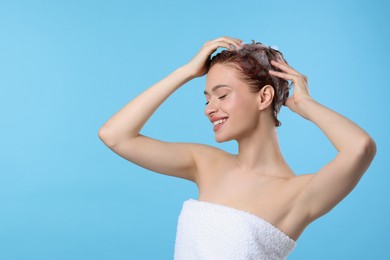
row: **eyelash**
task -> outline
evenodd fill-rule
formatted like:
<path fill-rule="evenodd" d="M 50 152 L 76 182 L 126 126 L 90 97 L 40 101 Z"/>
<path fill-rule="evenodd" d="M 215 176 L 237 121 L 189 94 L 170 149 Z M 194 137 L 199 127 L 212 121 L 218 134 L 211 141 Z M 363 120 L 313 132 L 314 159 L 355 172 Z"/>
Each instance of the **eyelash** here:
<path fill-rule="evenodd" d="M 228 95 L 226 94 L 221 96 L 217 99 L 223 99 Z M 208 101 L 204 104 L 207 105 L 209 104 L 209 101 Z"/>

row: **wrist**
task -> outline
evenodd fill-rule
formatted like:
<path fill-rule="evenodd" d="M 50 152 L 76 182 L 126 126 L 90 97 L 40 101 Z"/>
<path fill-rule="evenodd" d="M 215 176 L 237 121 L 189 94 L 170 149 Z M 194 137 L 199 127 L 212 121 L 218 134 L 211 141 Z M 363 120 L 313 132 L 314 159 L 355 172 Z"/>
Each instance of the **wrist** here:
<path fill-rule="evenodd" d="M 315 104 L 317 103 L 314 99 L 309 96 L 302 97 L 296 100 L 295 101 L 296 113 L 309 120 L 310 120 L 310 113 L 309 113 L 311 109 L 310 107 Z"/>
<path fill-rule="evenodd" d="M 178 68 L 177 71 L 183 74 L 188 80 L 192 80 L 192 79 L 196 78 L 196 76 L 192 69 L 188 66 L 188 64 L 187 64 L 185 65 L 184 65 Z"/>

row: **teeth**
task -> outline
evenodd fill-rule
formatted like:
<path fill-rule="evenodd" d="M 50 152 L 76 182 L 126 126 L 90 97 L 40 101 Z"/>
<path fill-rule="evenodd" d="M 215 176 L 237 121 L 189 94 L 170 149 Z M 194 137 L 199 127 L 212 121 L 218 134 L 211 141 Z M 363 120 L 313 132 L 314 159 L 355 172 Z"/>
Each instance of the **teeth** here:
<path fill-rule="evenodd" d="M 225 119 L 221 119 L 214 122 L 213 123 L 214 126 L 221 124 L 226 121 L 226 117 Z"/>

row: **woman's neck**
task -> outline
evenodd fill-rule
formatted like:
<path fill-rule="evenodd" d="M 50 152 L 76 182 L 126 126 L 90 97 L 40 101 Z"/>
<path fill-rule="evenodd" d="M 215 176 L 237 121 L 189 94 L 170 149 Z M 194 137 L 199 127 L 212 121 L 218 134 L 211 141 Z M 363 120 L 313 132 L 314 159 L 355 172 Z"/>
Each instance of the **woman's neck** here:
<path fill-rule="evenodd" d="M 238 167 L 246 171 L 255 172 L 258 174 L 286 177 L 293 176 L 294 174 L 284 159 L 279 146 L 276 127 L 263 127 L 253 132 L 251 135 L 238 140 L 238 145 L 239 151 L 237 157 L 238 163 Z"/>

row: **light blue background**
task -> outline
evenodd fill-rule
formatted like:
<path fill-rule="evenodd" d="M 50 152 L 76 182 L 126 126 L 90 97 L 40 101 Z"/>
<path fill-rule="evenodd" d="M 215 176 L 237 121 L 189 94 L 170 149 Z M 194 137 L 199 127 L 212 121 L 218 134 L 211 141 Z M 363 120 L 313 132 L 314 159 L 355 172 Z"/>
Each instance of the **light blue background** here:
<path fill-rule="evenodd" d="M 386 1 L 121 1 L 4 1 L 0 1 L 0 117 L 1 126 L 0 175 L 0 259 L 172 259 L 178 215 L 184 200 L 197 197 L 197 186 L 188 181 L 147 171 L 130 163 L 112 152 L 98 139 L 98 130 L 110 117 L 138 94 L 190 60 L 207 40 L 226 35 L 241 38 L 247 43 L 254 39 L 270 45 L 277 45 L 291 65 L 308 76 L 312 96 L 320 102 L 353 120 L 373 136 L 377 143 L 378 151 L 372 165 L 353 192 L 332 211 L 307 228 L 289 259 L 386 259 L 390 245 L 389 202 L 389 88 L 389 6 Z M 203 93 L 205 78 L 192 80 L 170 97 L 145 126 L 143 133 L 163 140 L 207 143 L 235 153 L 235 143 L 215 144 L 211 126 L 203 115 L 204 103 Z M 335 150 L 322 133 L 312 124 L 284 108 L 280 116 L 283 125 L 279 130 L 280 145 L 287 161 L 297 173 L 312 173 L 333 158 Z"/>

